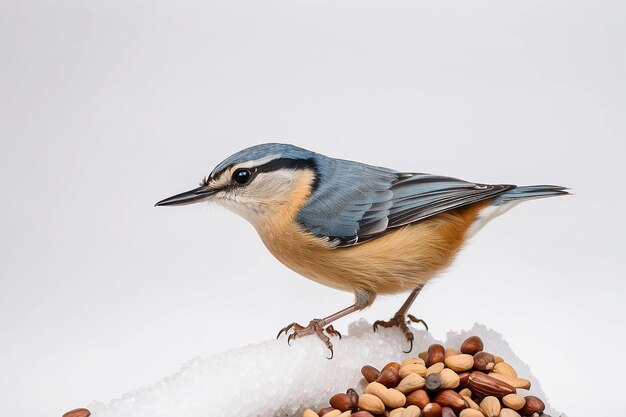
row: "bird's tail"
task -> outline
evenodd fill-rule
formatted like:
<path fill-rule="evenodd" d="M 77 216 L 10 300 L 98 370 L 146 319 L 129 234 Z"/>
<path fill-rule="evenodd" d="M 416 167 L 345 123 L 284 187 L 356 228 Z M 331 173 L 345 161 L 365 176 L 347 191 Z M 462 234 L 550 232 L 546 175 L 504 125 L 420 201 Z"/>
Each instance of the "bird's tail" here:
<path fill-rule="evenodd" d="M 568 189 L 566 187 L 550 185 L 534 185 L 532 186 L 520 186 L 509 190 L 499 195 L 494 202 L 497 205 L 516 200 L 529 199 L 535 199 L 555 196 L 564 195 L 569 195 Z"/>

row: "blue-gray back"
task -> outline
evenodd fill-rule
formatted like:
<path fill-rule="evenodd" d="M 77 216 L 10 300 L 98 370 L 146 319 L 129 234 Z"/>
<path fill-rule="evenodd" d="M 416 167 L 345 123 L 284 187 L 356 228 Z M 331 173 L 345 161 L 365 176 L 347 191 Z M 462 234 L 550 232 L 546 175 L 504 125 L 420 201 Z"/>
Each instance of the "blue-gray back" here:
<path fill-rule="evenodd" d="M 297 220 L 304 228 L 319 237 L 327 237 L 342 246 L 363 242 L 402 226 L 419 221 L 437 214 L 483 200 L 492 198 L 516 187 L 512 185 L 487 185 L 473 183 L 453 178 L 419 173 L 401 173 L 390 169 L 372 166 L 356 162 L 329 158 L 315 153 L 315 160 L 319 177 L 318 186 L 307 204 L 298 212 Z"/>

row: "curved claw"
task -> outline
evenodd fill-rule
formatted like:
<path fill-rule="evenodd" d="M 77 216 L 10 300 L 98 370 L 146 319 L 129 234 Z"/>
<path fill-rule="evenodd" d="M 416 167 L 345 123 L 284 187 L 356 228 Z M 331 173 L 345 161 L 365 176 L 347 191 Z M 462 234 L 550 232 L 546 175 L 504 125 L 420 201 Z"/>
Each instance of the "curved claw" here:
<path fill-rule="evenodd" d="M 409 340 L 410 344 L 410 346 L 408 350 L 406 351 L 403 350 L 403 353 L 407 353 L 407 354 L 411 352 L 413 347 L 413 340 Z"/>
<path fill-rule="evenodd" d="M 330 350 L 331 354 L 331 356 L 326 358 L 329 360 L 331 360 L 334 356 L 334 352 L 332 346 L 329 346 L 328 349 Z"/>
<path fill-rule="evenodd" d="M 289 335 L 287 341 L 288 345 L 291 346 L 291 341 L 296 339 L 296 333 L 293 333 Z"/>
<path fill-rule="evenodd" d="M 414 316 L 408 313 L 407 318 L 410 319 L 406 322 L 408 323 L 412 322 L 415 323 L 419 323 L 423 324 L 426 330 L 427 330 L 428 332 L 429 328 L 427 324 L 424 320 L 420 319 L 418 319 Z"/>

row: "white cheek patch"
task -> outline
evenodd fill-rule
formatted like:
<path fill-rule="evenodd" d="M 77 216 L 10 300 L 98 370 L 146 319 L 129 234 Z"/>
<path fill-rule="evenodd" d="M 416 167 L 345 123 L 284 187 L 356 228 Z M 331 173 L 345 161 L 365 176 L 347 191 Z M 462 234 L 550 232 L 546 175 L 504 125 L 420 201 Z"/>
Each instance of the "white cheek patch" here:
<path fill-rule="evenodd" d="M 470 238 L 490 221 L 499 216 L 505 213 L 512 208 L 517 205 L 520 201 L 512 201 L 499 205 L 490 205 L 481 209 L 478 213 L 474 222 L 470 227 L 466 233 L 466 237 Z"/>

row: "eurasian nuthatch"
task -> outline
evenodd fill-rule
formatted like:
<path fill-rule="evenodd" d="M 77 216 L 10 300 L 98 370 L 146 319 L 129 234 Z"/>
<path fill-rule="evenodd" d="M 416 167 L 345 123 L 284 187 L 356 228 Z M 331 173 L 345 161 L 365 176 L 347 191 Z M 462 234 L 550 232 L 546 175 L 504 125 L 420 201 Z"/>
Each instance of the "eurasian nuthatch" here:
<path fill-rule="evenodd" d="M 401 328 L 412 347 L 413 335 L 407 325 L 407 317 L 412 321 L 422 321 L 406 313 L 425 284 L 440 271 L 449 265 L 466 240 L 492 219 L 524 200 L 569 194 L 564 187 L 549 185 L 520 186 L 479 184 L 448 177 L 419 173 L 407 173 L 346 160 L 335 159 L 288 144 L 262 144 L 238 152 L 223 161 L 195 189 L 157 202 L 157 206 L 182 205 L 206 201 L 218 202 L 247 219 L 255 228 L 269 251 L 281 262 L 298 273 L 319 283 L 338 289 L 355 292 L 355 304 L 323 319 L 314 319 L 306 327 L 293 322 L 278 333 L 289 332 L 288 341 L 309 334 L 317 334 L 332 352 L 332 345 L 324 330 L 330 335 L 339 335 L 329 324 L 340 318 L 371 305 L 377 295 L 411 291 L 408 298 L 390 321 L 376 321 L 373 328 L 396 326 Z"/>

